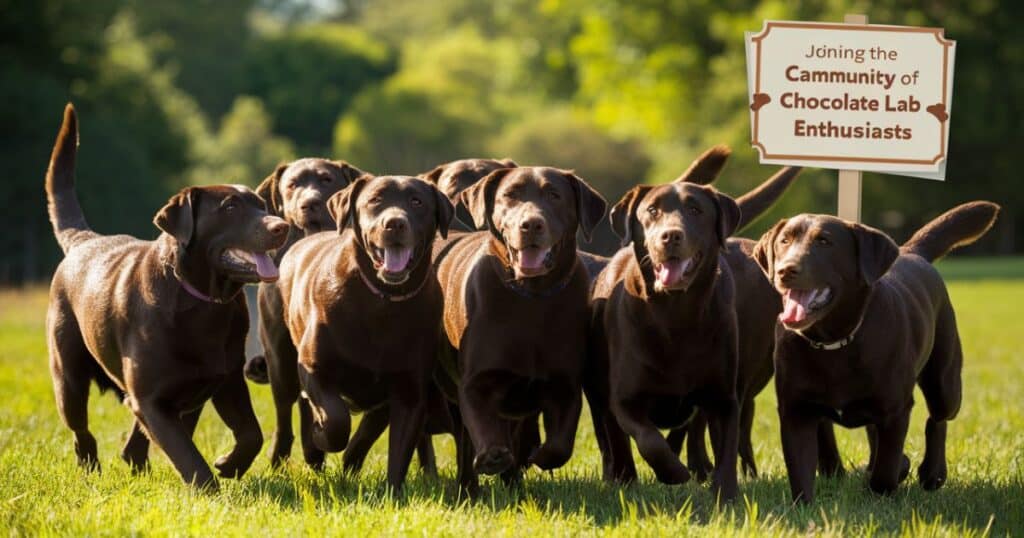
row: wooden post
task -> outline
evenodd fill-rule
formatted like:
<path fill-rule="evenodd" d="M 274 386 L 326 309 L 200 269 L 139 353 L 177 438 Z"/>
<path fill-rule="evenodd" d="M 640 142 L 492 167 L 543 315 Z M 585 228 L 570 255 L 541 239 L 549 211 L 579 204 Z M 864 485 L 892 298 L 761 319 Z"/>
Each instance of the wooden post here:
<path fill-rule="evenodd" d="M 837 213 L 839 217 L 850 221 L 861 222 L 861 204 L 862 172 L 858 170 L 839 170 L 838 179 L 838 208 Z M 867 15 L 853 14 L 846 14 L 843 22 L 850 24 L 868 24 Z"/>

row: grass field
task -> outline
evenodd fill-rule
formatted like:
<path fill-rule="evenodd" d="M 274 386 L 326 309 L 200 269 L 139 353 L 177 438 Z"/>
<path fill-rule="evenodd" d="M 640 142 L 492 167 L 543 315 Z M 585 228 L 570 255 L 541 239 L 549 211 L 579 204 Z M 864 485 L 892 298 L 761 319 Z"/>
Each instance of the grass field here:
<path fill-rule="evenodd" d="M 716 507 L 705 486 L 691 483 L 675 487 L 660 486 L 640 459 L 641 483 L 627 488 L 609 487 L 598 479 L 599 456 L 586 412 L 581 423 L 575 454 L 567 466 L 551 474 L 530 470 L 522 487 L 513 491 L 485 478 L 479 500 L 461 501 L 453 494 L 454 448 L 450 437 L 436 437 L 441 478 L 425 479 L 414 462 L 405 495 L 392 499 L 383 487 L 386 443 L 378 442 L 359 478 L 342 474 L 339 455 L 329 456 L 327 471 L 319 475 L 304 468 L 299 450 L 286 470 L 271 472 L 265 453 L 241 481 L 222 480 L 222 491 L 216 495 L 197 494 L 181 483 L 164 455 L 154 448 L 151 473 L 133 477 L 117 455 L 132 422 L 128 411 L 110 396 L 93 395 L 90 410 L 91 429 L 98 439 L 103 472 L 90 474 L 76 467 L 70 434 L 58 420 L 49 379 L 44 332 L 45 288 L 0 291 L 0 526 L 9 534 L 88 535 L 430 535 L 483 536 L 512 535 L 746 535 L 750 534 L 907 535 L 1021 534 L 1024 530 L 1024 327 L 1019 314 L 1024 306 L 1024 259 L 949 261 L 942 264 L 958 314 L 965 355 L 963 408 L 949 429 L 950 480 L 939 492 L 923 492 L 913 475 L 893 497 L 883 499 L 868 492 L 863 467 L 867 454 L 863 432 L 840 430 L 840 447 L 848 468 L 858 468 L 844 479 L 818 480 L 818 500 L 808 507 L 790 504 L 771 387 L 759 397 L 753 438 L 762 477 L 740 482 L 742 498 L 727 508 Z M 202 418 L 195 440 L 209 461 L 228 450 L 232 437 L 209 408 Z M 906 449 L 916 469 L 923 452 L 923 404 L 919 394 Z M 250 389 L 266 436 L 275 428 L 269 388 L 256 385 Z"/>

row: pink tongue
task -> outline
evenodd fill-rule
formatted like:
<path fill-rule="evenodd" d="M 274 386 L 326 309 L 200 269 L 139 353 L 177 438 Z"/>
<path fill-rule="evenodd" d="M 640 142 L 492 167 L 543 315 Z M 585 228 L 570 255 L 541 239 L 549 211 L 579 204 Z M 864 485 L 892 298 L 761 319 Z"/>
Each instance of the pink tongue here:
<path fill-rule="evenodd" d="M 519 253 L 519 264 L 521 268 L 528 269 L 540 269 L 548 251 L 547 249 L 542 249 L 534 247 L 530 247 L 522 250 Z"/>
<path fill-rule="evenodd" d="M 271 282 L 276 281 L 279 277 L 279 271 L 270 256 L 265 253 L 250 252 L 251 255 L 256 265 L 256 271 L 261 280 L 265 282 Z"/>
<path fill-rule="evenodd" d="M 799 323 L 805 320 L 807 315 L 806 308 L 802 303 L 811 292 L 811 290 L 788 290 L 783 298 L 783 311 L 779 316 L 779 320 L 788 324 Z"/>
<path fill-rule="evenodd" d="M 666 287 L 671 286 L 678 282 L 683 272 L 683 261 L 673 260 L 658 265 L 656 269 L 656 278 L 659 284 Z"/>
<path fill-rule="evenodd" d="M 412 249 L 407 247 L 403 248 L 395 247 L 385 247 L 384 252 L 384 257 L 383 270 L 389 273 L 397 273 L 405 270 L 409 262 L 412 253 Z"/>

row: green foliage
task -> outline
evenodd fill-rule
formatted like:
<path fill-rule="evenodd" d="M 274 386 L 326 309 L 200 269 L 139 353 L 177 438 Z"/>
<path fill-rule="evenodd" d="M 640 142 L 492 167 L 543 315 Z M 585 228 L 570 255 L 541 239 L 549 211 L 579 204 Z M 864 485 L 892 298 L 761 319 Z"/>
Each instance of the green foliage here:
<path fill-rule="evenodd" d="M 322 154 L 331 147 L 334 124 L 360 90 L 384 78 L 394 70 L 395 57 L 392 51 L 357 28 L 335 24 L 316 24 L 288 29 L 256 39 L 245 57 L 243 92 L 262 98 L 280 132 L 308 154 Z"/>
<path fill-rule="evenodd" d="M 271 119 L 262 102 L 257 98 L 249 96 L 240 96 L 235 101 L 230 111 L 223 118 L 217 135 L 200 148 L 199 163 L 190 170 L 188 182 L 198 185 L 216 183 L 240 183 L 255 187 L 279 163 L 295 159 L 296 153 L 290 139 L 274 135 Z"/>

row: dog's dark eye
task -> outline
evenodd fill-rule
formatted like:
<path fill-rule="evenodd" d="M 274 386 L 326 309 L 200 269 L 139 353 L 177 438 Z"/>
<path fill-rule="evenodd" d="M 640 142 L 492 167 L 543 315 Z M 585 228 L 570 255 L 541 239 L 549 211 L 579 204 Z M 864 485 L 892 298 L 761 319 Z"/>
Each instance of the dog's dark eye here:
<path fill-rule="evenodd" d="M 823 237 L 820 237 L 816 238 L 816 243 L 817 243 L 822 246 L 831 246 L 832 242 L 827 238 L 822 236 Z"/>
<path fill-rule="evenodd" d="M 790 240 L 788 236 L 784 236 L 779 240 L 780 244 L 787 245 L 790 243 Z"/>
<path fill-rule="evenodd" d="M 548 197 L 549 197 L 554 200 L 560 200 L 561 198 L 560 194 L 557 191 L 553 190 L 548 190 L 546 193 Z"/>
<path fill-rule="evenodd" d="M 691 215 L 700 215 L 703 213 L 702 209 L 696 206 L 689 206 L 687 209 Z"/>
<path fill-rule="evenodd" d="M 381 198 L 380 196 L 375 195 L 368 200 L 368 203 L 371 204 L 375 205 L 380 203 L 382 199 Z"/>
<path fill-rule="evenodd" d="M 422 201 L 420 198 L 416 197 L 412 197 L 410 201 L 411 205 L 418 207 L 422 205 Z"/>
<path fill-rule="evenodd" d="M 330 175 L 326 174 L 324 174 L 319 176 L 320 181 L 325 184 L 329 184 L 333 179 Z"/>
<path fill-rule="evenodd" d="M 659 213 L 659 209 L 657 207 L 653 206 L 648 206 L 647 211 L 650 215 L 655 216 Z"/>

